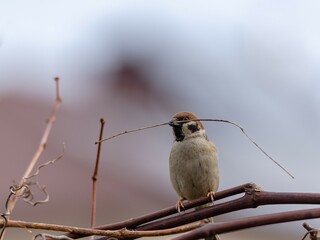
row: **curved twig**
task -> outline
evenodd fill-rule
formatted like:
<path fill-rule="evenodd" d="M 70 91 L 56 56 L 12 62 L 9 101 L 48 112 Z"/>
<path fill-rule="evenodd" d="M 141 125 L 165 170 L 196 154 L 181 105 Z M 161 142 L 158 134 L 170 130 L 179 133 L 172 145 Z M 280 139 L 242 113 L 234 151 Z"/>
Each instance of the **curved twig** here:
<path fill-rule="evenodd" d="M 40 165 L 37 169 L 36 172 L 31 175 L 24 178 L 24 180 L 26 180 L 34 177 L 38 175 L 41 169 L 42 168 L 54 163 L 59 160 L 64 156 L 65 152 L 65 143 L 63 143 L 63 150 L 61 154 L 57 157 L 52 160 L 49 161 L 45 163 Z"/>
<path fill-rule="evenodd" d="M 255 142 L 251 136 L 249 136 L 247 132 L 238 124 L 232 121 L 221 119 L 217 119 L 201 118 L 199 119 L 195 119 L 192 121 L 203 121 L 218 122 L 230 124 L 240 129 L 242 133 L 246 136 L 247 139 L 251 142 L 266 156 L 279 167 L 293 179 L 295 177 L 278 162 L 273 158 Z M 102 140 L 96 141 L 95 144 L 96 144 L 115 138 L 125 134 L 131 133 L 157 127 L 167 125 L 170 123 L 166 122 L 149 126 L 130 130 L 124 131 L 111 136 Z M 181 121 L 177 121 L 177 122 L 182 123 L 190 121 L 191 120 L 185 120 Z"/>

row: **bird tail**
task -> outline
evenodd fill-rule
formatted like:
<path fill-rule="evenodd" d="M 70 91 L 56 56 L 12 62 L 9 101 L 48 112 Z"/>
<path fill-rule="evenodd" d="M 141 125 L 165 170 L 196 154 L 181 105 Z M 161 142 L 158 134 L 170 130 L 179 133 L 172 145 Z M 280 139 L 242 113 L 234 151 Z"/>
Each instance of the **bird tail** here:
<path fill-rule="evenodd" d="M 206 237 L 205 240 L 220 240 L 222 239 L 218 236 L 220 235 L 215 234 L 217 235 L 209 236 L 211 237 Z M 197 210 L 205 208 L 210 206 L 213 204 L 207 204 L 194 208 Z M 214 217 L 209 217 L 211 218 L 207 218 L 207 219 L 209 223 L 207 224 L 211 224 L 214 223 L 213 218 Z"/>

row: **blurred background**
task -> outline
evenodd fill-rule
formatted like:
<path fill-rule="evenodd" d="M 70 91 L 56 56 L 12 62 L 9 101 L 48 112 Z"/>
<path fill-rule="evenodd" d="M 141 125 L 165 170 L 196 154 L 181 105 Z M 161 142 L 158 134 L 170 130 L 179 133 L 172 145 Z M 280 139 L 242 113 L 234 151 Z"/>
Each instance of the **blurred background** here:
<path fill-rule="evenodd" d="M 62 143 L 66 143 L 66 152 L 62 160 L 42 169 L 37 179 L 50 193 L 50 203 L 33 207 L 19 201 L 12 215 L 12 219 L 70 225 L 86 227 L 90 226 L 91 182 L 97 147 L 94 143 L 98 137 L 101 116 L 106 120 L 105 137 L 122 131 L 168 121 L 177 111 L 191 111 L 201 118 L 219 118 L 234 121 L 243 126 L 262 148 L 283 165 L 295 176 L 294 181 L 250 143 L 238 129 L 228 124 L 205 122 L 207 133 L 219 148 L 221 181 L 220 190 L 253 181 L 267 191 L 320 192 L 320 187 L 317 181 L 319 165 L 320 75 L 320 3 L 316 1 L 247 1 L 243 0 L 211 1 L 74 1 L 22 1 L 0 1 L 0 148 L 1 156 L 0 179 L 0 212 L 4 212 L 5 200 L 14 181 L 19 181 L 37 148 L 51 110 L 55 95 L 54 77 L 59 76 L 61 81 L 62 106 L 49 138 L 48 145 L 38 164 L 57 158 L 62 150 Z M 98 179 L 97 226 L 131 218 L 174 205 L 178 198 L 170 183 L 168 167 L 168 158 L 173 139 L 171 129 L 166 126 L 122 136 L 105 143 L 102 148 L 101 164 Z M 223 239 L 301 239 L 305 232 L 299 221 L 248 230 L 222 235 Z M 217 217 L 215 221 L 226 221 L 247 216 L 316 206 L 265 206 L 257 209 L 241 211 Z M 5 239 L 31 239 L 37 231 L 9 229 Z M 319 220 L 307 221 L 316 227 L 320 227 Z"/>

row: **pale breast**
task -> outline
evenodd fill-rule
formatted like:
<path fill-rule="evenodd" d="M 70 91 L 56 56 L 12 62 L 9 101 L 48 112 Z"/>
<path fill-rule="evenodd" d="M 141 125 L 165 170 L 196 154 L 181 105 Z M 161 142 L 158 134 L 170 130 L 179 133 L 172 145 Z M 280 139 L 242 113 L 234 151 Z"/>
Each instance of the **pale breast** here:
<path fill-rule="evenodd" d="M 204 196 L 206 196 L 208 192 L 217 190 L 219 182 L 218 165 L 218 160 L 216 148 L 212 142 L 210 142 L 204 138 L 193 138 L 180 142 L 175 142 L 170 155 L 170 175 L 173 186 L 176 191 L 180 196 L 190 200 Z"/>

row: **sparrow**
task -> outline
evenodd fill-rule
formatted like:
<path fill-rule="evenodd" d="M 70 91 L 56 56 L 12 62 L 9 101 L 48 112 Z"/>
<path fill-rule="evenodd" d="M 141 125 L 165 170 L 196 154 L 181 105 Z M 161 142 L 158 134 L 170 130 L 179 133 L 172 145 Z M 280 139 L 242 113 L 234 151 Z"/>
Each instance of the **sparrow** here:
<path fill-rule="evenodd" d="M 201 197 L 210 196 L 211 200 L 214 201 L 214 195 L 218 188 L 219 182 L 218 159 L 217 150 L 215 144 L 208 139 L 203 125 L 193 113 L 189 112 L 180 112 L 175 114 L 169 124 L 173 129 L 174 140 L 169 159 L 170 178 L 173 186 L 180 198 L 176 206 L 179 214 L 182 206 L 184 209 L 183 200 L 193 200 Z M 219 239 L 218 235 L 216 235 L 205 239 Z M 212 218 L 208 220 L 212 223 Z M 205 206 L 201 206 L 200 208 L 207 207 Z"/>

